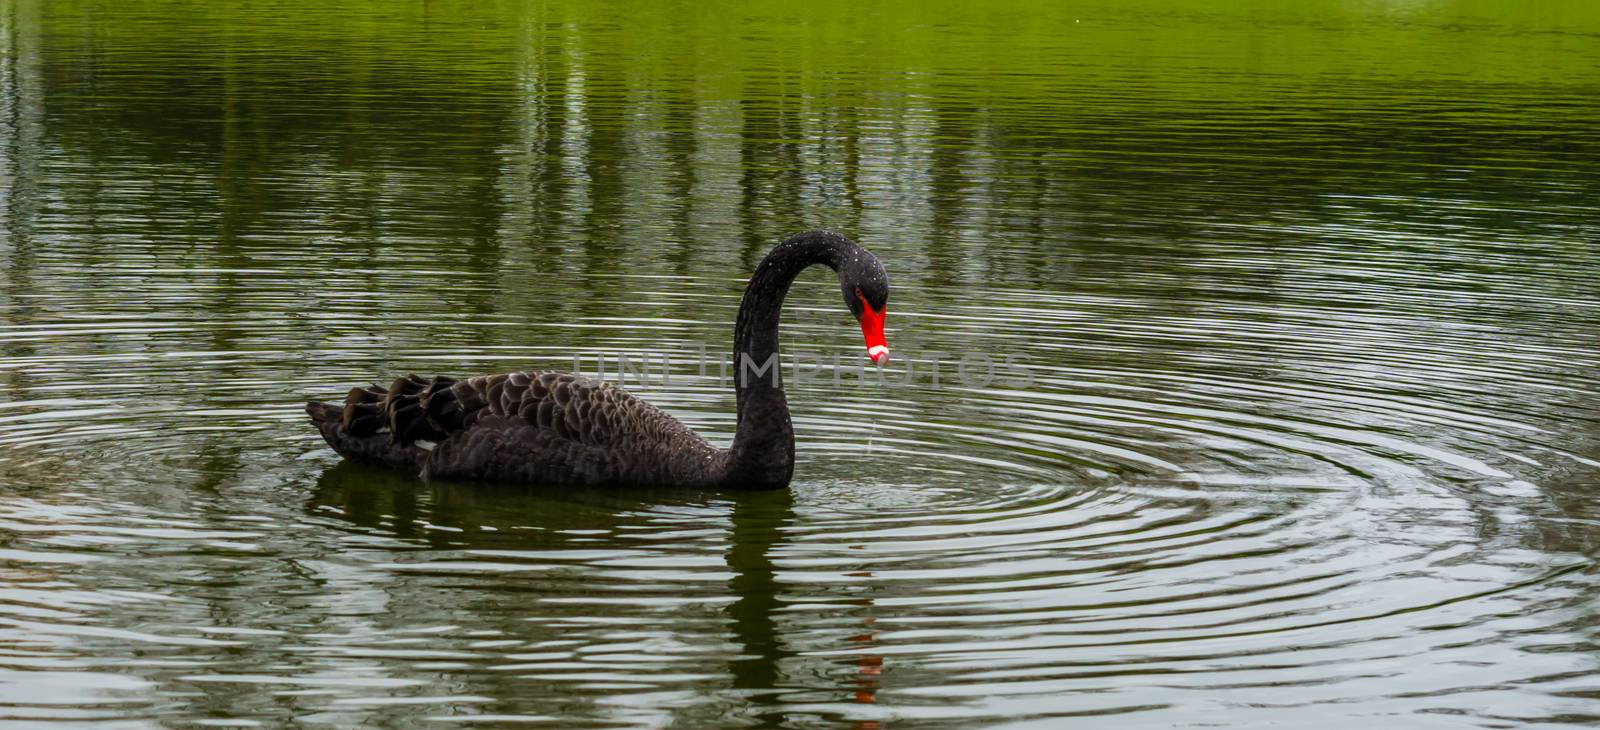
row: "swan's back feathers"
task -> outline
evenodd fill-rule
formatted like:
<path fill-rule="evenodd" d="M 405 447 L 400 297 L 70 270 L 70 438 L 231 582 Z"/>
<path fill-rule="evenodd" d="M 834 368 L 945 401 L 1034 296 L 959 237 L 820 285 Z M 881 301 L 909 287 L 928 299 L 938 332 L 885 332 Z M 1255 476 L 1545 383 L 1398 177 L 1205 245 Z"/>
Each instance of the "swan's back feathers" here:
<path fill-rule="evenodd" d="M 413 374 L 396 380 L 386 389 L 357 389 L 347 403 L 347 416 L 362 424 L 382 424 L 396 442 L 437 441 L 473 427 L 482 418 L 497 416 L 518 419 L 526 425 L 550 431 L 561 438 L 592 445 L 605 445 L 628 433 L 625 422 L 630 419 L 647 431 L 655 431 L 657 417 L 670 418 L 644 401 L 611 384 L 565 373 L 537 371 L 481 376 L 459 381 L 439 376 L 427 381 Z"/>
<path fill-rule="evenodd" d="M 337 434 L 351 444 L 382 440 L 403 454 L 429 447 L 418 442 L 436 442 L 421 463 L 426 474 L 574 483 L 705 483 L 712 479 L 721 457 L 718 450 L 670 415 L 614 385 L 566 373 L 537 371 L 490 375 L 458 380 L 442 377 L 426 379 L 411 375 L 397 379 L 386 388 L 375 386 L 351 390 L 339 414 Z M 344 447 L 324 428 L 324 434 L 338 452 L 373 450 Z"/>

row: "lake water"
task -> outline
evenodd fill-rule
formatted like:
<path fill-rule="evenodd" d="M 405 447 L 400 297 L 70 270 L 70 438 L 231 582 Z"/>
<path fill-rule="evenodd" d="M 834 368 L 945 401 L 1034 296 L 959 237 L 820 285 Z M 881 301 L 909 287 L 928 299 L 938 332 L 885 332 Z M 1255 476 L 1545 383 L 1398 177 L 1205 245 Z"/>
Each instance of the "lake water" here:
<path fill-rule="evenodd" d="M 0 718 L 22 725 L 113 720 L 123 726 L 388 726 L 403 725 L 976 727 L 1500 727 L 1600 722 L 1600 5 L 1406 1 L 910 3 L 599 3 L 3 0 L 0 20 Z M 776 239 L 811 226 L 844 230 L 884 259 L 893 280 L 888 336 L 897 358 L 880 385 L 826 270 L 802 276 L 785 311 L 784 348 L 851 367 L 789 384 L 800 453 L 793 489 L 778 493 L 592 492 L 441 484 L 340 464 L 305 421 L 300 404 L 404 373 L 465 375 L 649 356 L 672 373 L 636 389 L 718 442 L 731 438 L 734 395 L 698 362 L 727 350 L 743 280 Z M 1012 357 L 1028 375 L 967 383 L 948 377 L 958 358 Z"/>

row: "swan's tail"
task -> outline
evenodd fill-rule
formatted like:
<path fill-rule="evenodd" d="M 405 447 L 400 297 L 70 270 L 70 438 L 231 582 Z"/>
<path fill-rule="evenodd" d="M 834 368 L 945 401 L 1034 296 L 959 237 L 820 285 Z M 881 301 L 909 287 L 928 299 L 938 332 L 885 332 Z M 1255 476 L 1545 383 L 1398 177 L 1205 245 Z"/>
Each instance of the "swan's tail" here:
<path fill-rule="evenodd" d="M 428 452 L 412 444 L 397 443 L 388 431 L 361 429 L 362 423 L 347 423 L 347 415 L 355 414 L 351 421 L 358 421 L 361 416 L 358 408 L 314 401 L 306 404 L 306 411 L 330 447 L 346 459 L 398 468 L 419 469 Z"/>

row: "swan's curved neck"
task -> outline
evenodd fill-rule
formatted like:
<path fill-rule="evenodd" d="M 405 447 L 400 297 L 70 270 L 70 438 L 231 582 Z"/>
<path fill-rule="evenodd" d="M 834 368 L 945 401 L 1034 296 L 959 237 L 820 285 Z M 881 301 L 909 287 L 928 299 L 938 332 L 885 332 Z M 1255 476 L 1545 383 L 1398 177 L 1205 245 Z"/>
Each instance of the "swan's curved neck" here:
<path fill-rule="evenodd" d="M 792 474 L 794 458 L 794 436 L 783 388 L 778 355 L 778 333 L 781 307 L 790 285 L 803 270 L 814 264 L 824 264 L 834 269 L 858 247 L 843 236 L 824 232 L 808 232 L 789 237 L 766 256 L 750 279 L 742 300 L 735 329 L 733 369 L 738 411 L 737 431 L 728 455 L 726 482 L 731 486 L 749 487 L 786 486 Z"/>

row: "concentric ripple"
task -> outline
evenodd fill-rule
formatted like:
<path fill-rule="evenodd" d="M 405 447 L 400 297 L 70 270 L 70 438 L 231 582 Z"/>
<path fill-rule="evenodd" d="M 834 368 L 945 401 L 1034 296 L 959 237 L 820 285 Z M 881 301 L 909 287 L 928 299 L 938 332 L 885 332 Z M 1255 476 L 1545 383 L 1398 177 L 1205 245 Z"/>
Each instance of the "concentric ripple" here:
<path fill-rule="evenodd" d="M 421 720 L 605 725 L 715 724 L 736 716 L 951 723 L 1085 714 L 1199 712 L 1250 705 L 1260 714 L 1356 704 L 1384 713 L 1483 713 L 1487 696 L 1512 719 L 1586 702 L 1589 629 L 1580 609 L 1596 575 L 1585 547 L 1551 545 L 1549 530 L 1593 524 L 1551 506 L 1541 481 L 1597 468 L 1565 444 L 1551 415 L 1503 395 L 1513 385 L 1535 394 L 1586 388 L 1582 379 L 1550 379 L 1544 368 L 1588 363 L 1549 331 L 1522 349 L 1502 331 L 1495 393 L 1458 339 L 1417 335 L 1398 346 L 1383 335 L 1398 323 L 1329 322 L 1342 311 L 1296 305 L 1220 307 L 1201 316 L 1127 313 L 1135 299 L 1019 290 L 996 293 L 1015 326 L 990 347 L 1027 357 L 1027 386 L 932 384 L 925 351 L 991 339 L 972 313 L 935 288 L 902 307 L 892 333 L 912 356 L 878 384 L 815 377 L 791 383 L 803 456 L 792 492 L 774 494 L 574 493 L 442 484 L 335 463 L 293 412 L 300 396 L 330 393 L 360 370 L 419 369 L 454 357 L 479 368 L 513 357 L 552 359 L 539 348 L 481 349 L 442 340 L 393 365 L 390 342 L 345 343 L 332 366 L 272 349 L 173 357 L 112 353 L 118 379 L 101 385 L 102 358 L 10 361 L 25 384 L 8 406 L 3 457 L 16 489 L 4 504 L 5 618 L 14 684 L 61 683 L 71 691 L 19 694 L 7 700 L 13 719 L 163 718 L 175 712 L 264 720 L 291 708 L 342 724 Z M 689 354 L 737 301 L 722 281 L 617 279 L 645 302 L 680 295 L 656 316 L 589 333 L 598 351 L 648 353 L 668 332 L 672 378 L 642 391 L 718 439 L 729 436 L 731 397 Z M 842 341 L 820 302 L 798 294 L 791 342 Z M 180 329 L 151 329 L 139 349 L 182 353 Z M 238 339 L 272 339 L 271 325 L 213 323 Z M 194 384 L 183 401 L 149 397 L 180 381 Z M 1135 368 L 1139 356 L 1178 351 L 1186 356 Z M 61 351 L 92 340 L 74 332 L 52 342 Z M 1315 333 L 1337 325 L 1343 336 L 1333 348 Z M 1271 327 L 1237 324 L 1270 315 Z"/>
<path fill-rule="evenodd" d="M 1578 19 L 1508 10 L 1493 20 L 1431 6 L 1228 10 L 1203 2 L 1041 5 L 1025 16 L 948 7 L 860 16 L 824 4 L 804 17 L 595 5 L 398 7 L 393 4 L 20 3 L 0 13 L 0 722 L 248 726 L 815 727 L 1101 726 L 1401 727 L 1581 724 L 1597 721 L 1600 435 L 1596 94 L 1594 30 Z M 800 457 L 792 490 L 758 494 L 556 489 L 440 483 L 338 463 L 304 421 L 301 403 L 407 372 L 448 374 L 645 364 L 623 382 L 718 442 L 732 438 L 734 398 L 721 374 L 744 278 L 781 234 L 824 222 L 857 236 L 889 265 L 891 369 L 872 370 L 827 272 L 807 272 L 789 296 L 782 332 Z"/>

